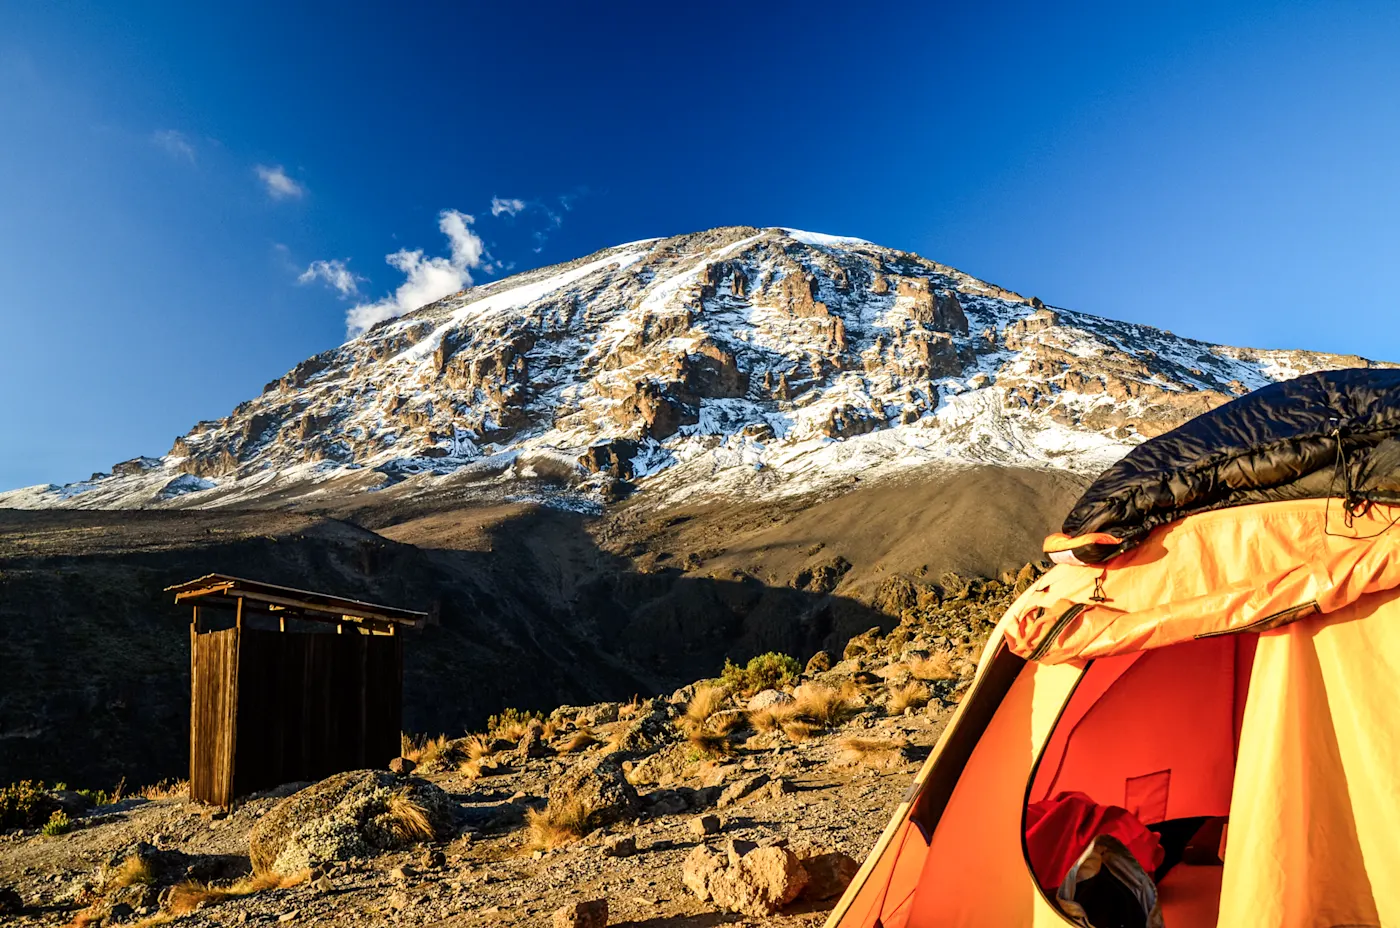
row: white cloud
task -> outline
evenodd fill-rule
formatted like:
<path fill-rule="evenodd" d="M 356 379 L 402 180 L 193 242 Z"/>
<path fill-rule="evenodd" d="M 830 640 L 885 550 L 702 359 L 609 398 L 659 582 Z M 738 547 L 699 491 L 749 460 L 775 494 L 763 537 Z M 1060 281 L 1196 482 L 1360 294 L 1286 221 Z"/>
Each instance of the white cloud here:
<path fill-rule="evenodd" d="M 163 149 L 173 158 L 185 160 L 192 163 L 196 160 L 196 153 L 194 147 L 185 134 L 177 130 L 169 129 L 155 131 L 152 136 L 152 142 Z"/>
<path fill-rule="evenodd" d="M 523 200 L 515 198 L 501 198 L 493 196 L 491 203 L 491 215 L 496 218 L 503 214 L 513 216 L 521 212 L 526 208 L 526 204 Z"/>
<path fill-rule="evenodd" d="M 473 216 L 454 210 L 445 210 L 439 214 L 439 228 L 450 241 L 451 257 L 425 257 L 423 250 L 401 250 L 386 256 L 386 262 L 406 276 L 393 295 L 372 303 L 356 305 L 347 312 L 347 333 L 352 338 L 380 322 L 397 317 L 456 292 L 472 283 L 470 270 L 481 267 L 485 251 L 483 240 L 469 228 L 474 221 Z"/>
<path fill-rule="evenodd" d="M 305 193 L 305 187 L 287 175 L 282 165 L 270 166 L 260 164 L 255 167 L 255 173 L 263 183 L 269 196 L 275 200 L 301 198 Z"/>
<path fill-rule="evenodd" d="M 348 269 L 346 261 L 335 259 L 314 261 L 298 276 L 298 283 L 305 284 L 320 280 L 337 291 L 343 299 L 359 295 L 358 282 L 363 279 Z"/>

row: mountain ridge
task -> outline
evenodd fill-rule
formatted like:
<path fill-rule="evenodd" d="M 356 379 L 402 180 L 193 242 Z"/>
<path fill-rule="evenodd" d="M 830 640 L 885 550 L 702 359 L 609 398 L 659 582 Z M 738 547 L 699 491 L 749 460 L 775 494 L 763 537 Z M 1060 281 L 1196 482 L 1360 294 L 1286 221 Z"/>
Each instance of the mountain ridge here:
<path fill-rule="evenodd" d="M 280 505 L 332 491 L 355 493 L 406 483 L 413 492 L 434 493 L 446 479 L 490 483 L 503 492 L 548 477 L 547 501 L 587 510 L 640 489 L 656 503 L 716 495 L 772 497 L 824 491 L 854 480 L 891 476 L 916 468 L 996 464 L 1095 474 L 1133 445 L 1249 390 L 1315 369 L 1384 366 L 1358 356 L 1223 346 L 1045 304 L 924 258 L 857 239 L 781 228 L 724 227 L 687 235 L 637 241 L 465 290 L 398 317 L 301 363 L 222 419 L 198 423 L 161 457 L 138 457 L 82 482 L 0 492 L 0 508 L 172 508 Z"/>

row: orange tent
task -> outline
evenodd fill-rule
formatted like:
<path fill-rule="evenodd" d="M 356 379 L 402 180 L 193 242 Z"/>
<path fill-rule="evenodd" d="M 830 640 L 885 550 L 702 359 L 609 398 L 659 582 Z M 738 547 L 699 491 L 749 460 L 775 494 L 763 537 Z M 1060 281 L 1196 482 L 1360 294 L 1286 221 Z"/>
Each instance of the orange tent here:
<path fill-rule="evenodd" d="M 1228 816 L 1219 862 L 1181 862 L 1156 877 L 1166 928 L 1400 926 L 1400 616 L 1400 506 L 1349 507 L 1326 497 L 1245 505 L 1202 512 L 1156 527 L 1132 547 L 1098 564 L 1059 564 L 1016 600 L 989 640 L 973 684 L 880 840 L 827 922 L 828 928 L 947 926 L 1060 926 L 1072 923 L 1030 873 L 1025 839 L 1027 806 L 1070 789 L 1128 811 L 1145 825 Z M 1061 550 L 1084 539 L 1058 539 Z"/>

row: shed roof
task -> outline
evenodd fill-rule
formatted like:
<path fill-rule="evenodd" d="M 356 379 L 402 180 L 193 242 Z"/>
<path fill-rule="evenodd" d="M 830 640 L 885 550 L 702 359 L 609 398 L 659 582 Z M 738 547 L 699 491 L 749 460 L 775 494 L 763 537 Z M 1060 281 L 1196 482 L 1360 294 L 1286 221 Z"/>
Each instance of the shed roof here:
<path fill-rule="evenodd" d="M 347 621 L 379 626 L 421 627 L 428 620 L 428 613 L 361 601 L 319 592 L 309 591 L 220 574 L 211 574 L 166 588 L 166 592 L 174 592 L 176 601 L 197 600 L 231 605 L 241 598 L 246 604 L 288 617 L 329 622 Z"/>

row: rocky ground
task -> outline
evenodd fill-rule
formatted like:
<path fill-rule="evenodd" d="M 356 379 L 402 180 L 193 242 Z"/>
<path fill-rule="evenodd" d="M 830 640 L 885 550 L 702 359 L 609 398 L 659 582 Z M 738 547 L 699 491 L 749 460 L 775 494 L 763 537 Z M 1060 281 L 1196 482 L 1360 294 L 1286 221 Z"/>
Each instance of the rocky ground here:
<path fill-rule="evenodd" d="M 929 472 L 896 481 L 867 481 L 833 497 L 761 503 L 707 502 L 656 510 L 631 499 L 595 517 L 523 500 L 512 502 L 467 492 L 425 500 L 382 491 L 364 499 L 321 499 L 318 512 L 204 510 L 95 512 L 0 510 L 0 754 L 0 784 L 28 778 L 110 789 L 119 779 L 141 784 L 184 775 L 189 717 L 189 608 L 177 605 L 165 587 L 216 572 L 430 612 L 432 623 L 405 639 L 405 729 L 436 732 L 476 730 L 508 706 L 541 711 L 669 692 L 734 661 L 777 650 L 804 661 L 819 649 L 839 654 L 848 639 L 877 624 L 891 630 L 901 614 L 882 593 L 890 584 L 910 584 L 926 595 L 946 572 L 994 577 L 1039 555 L 1040 544 L 1083 489 L 1073 476 L 1042 471 L 984 468 Z"/>
<path fill-rule="evenodd" d="M 887 822 L 971 677 L 980 643 L 1010 597 L 1037 575 L 1032 567 L 1002 581 L 949 582 L 945 602 L 898 601 L 903 621 L 887 635 L 875 630 L 851 640 L 842 656 L 817 655 L 804 667 L 770 658 L 656 699 L 558 708 L 545 717 L 504 716 L 482 735 L 416 741 L 385 771 L 359 771 L 247 798 L 224 812 L 180 798 L 129 799 L 84 810 L 81 796 L 61 795 L 71 814 L 71 830 L 57 835 L 22 829 L 0 837 L 0 910 L 6 925 L 280 924 L 617 925 L 676 926 L 820 924 Z"/>

